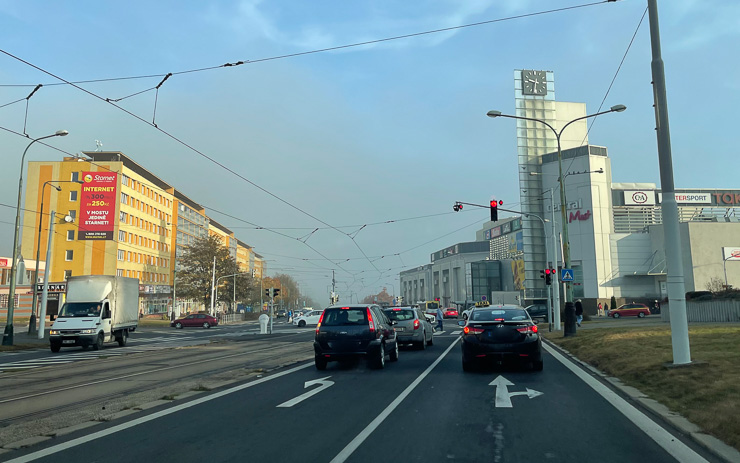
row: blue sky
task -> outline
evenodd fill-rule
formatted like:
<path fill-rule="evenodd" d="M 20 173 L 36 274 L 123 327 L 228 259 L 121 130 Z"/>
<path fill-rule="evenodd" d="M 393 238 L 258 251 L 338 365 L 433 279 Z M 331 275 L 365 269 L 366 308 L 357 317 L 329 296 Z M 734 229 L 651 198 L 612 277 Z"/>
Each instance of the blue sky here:
<path fill-rule="evenodd" d="M 519 202 L 514 121 L 486 118 L 487 110 L 514 111 L 514 69 L 543 69 L 555 71 L 557 100 L 585 102 L 590 113 L 598 109 L 647 5 L 645 0 L 625 0 L 350 48 L 263 61 L 208 71 L 174 75 L 159 89 L 156 125 L 285 201 L 281 202 L 135 118 L 73 87 L 47 85 L 59 81 L 5 54 L 0 54 L 0 106 L 26 97 L 36 83 L 46 84 L 30 100 L 26 130 L 34 138 L 65 128 L 71 135 L 51 142 L 68 153 L 94 149 L 98 139 L 106 150 L 120 150 L 200 203 L 298 239 L 323 225 L 300 210 L 342 230 L 320 229 L 306 243 L 335 262 L 331 263 L 297 239 L 287 238 L 208 211 L 266 258 L 270 269 L 293 275 L 310 296 L 325 301 L 332 268 L 347 301 L 350 291 L 361 297 L 397 283 L 400 270 L 428 263 L 430 253 L 458 242 L 471 241 L 488 215 L 484 209 L 452 213 L 453 201 L 485 203 L 492 194 L 514 207 Z M 0 0 L 0 49 L 69 81 L 162 74 L 280 56 L 586 4 L 575 0 L 539 0 L 293 1 L 283 0 L 127 2 L 20 2 Z M 739 100 L 740 3 L 735 0 L 663 0 L 658 3 L 666 74 L 676 188 L 738 188 L 735 115 Z M 614 182 L 659 182 L 651 85 L 649 27 L 646 16 L 604 105 L 625 104 L 629 110 L 597 119 L 588 140 L 609 148 Z M 0 173 L 0 203 L 15 204 L 19 161 L 27 140 L 0 129 L 0 150 L 5 167 Z M 161 77 L 79 85 L 104 98 L 118 98 L 153 87 Z M 154 108 L 154 91 L 120 101 L 120 105 L 151 123 Z M 0 205 L 0 255 L 10 256 L 15 209 Z M 0 108 L 0 128 L 23 132 L 25 101 Z M 58 151 L 34 145 L 27 160 L 60 159 Z M 397 220 L 383 225 L 361 225 Z"/>

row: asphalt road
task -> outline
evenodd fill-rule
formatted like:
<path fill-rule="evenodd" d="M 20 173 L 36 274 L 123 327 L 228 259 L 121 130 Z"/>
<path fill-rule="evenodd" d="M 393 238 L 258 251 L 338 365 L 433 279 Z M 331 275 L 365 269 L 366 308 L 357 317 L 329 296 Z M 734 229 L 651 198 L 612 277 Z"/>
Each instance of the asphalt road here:
<path fill-rule="evenodd" d="M 347 365 L 331 363 L 326 371 L 318 372 L 311 362 L 288 368 L 256 380 L 215 391 L 195 399 L 139 415 L 127 421 L 112 422 L 13 453 L 14 461 L 55 461 L 128 462 L 132 461 L 287 462 L 376 462 L 382 460 L 420 462 L 645 462 L 657 463 L 717 461 L 692 449 L 558 353 L 546 353 L 544 372 L 515 369 L 489 369 L 474 373 L 461 372 L 459 336 L 449 331 L 435 338 L 435 346 L 422 351 L 402 349 L 399 362 L 387 362 L 384 370 L 370 370 L 363 362 Z"/>

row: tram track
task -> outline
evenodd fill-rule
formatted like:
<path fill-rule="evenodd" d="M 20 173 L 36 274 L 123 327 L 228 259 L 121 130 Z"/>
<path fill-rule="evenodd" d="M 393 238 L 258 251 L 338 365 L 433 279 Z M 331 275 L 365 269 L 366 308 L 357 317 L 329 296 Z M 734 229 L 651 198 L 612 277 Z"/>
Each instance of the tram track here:
<path fill-rule="evenodd" d="M 280 360 L 287 358 L 296 359 L 307 353 L 306 346 L 296 342 L 282 343 L 277 346 L 268 340 L 260 342 L 259 349 L 253 344 L 238 346 L 242 343 L 220 340 L 223 342 L 169 350 L 170 355 L 174 351 L 187 350 L 187 361 L 181 362 L 182 356 L 161 357 L 162 351 L 155 351 L 131 354 L 130 361 L 147 359 L 143 362 L 131 363 L 125 366 L 130 372 L 121 374 L 120 368 L 112 369 L 121 362 L 121 357 L 105 359 L 103 363 L 96 361 L 83 361 L 65 365 L 65 372 L 55 378 L 43 379 L 44 374 L 55 371 L 54 366 L 42 367 L 13 375 L 15 380 L 21 380 L 17 390 L 9 391 L 6 384 L 2 393 L 14 392 L 13 396 L 0 397 L 0 408 L 18 410 L 13 415 L 0 420 L 0 429 L 26 422 L 97 405 L 102 405 L 137 394 L 174 386 L 185 381 L 205 379 L 228 372 L 240 370 L 271 369 L 281 365 Z M 107 373 L 107 376 L 91 381 L 73 381 L 81 376 L 96 374 Z M 168 362 L 172 364 L 135 372 L 136 367 L 154 364 Z M 237 350 L 222 356 L 218 351 L 209 350 L 214 347 Z M 28 392 L 26 386 L 35 383 L 36 390 Z M 232 361 L 237 358 L 243 359 L 237 365 Z M 48 403 L 43 407 L 37 407 L 41 403 Z M 40 389 L 39 381 L 44 381 Z"/>

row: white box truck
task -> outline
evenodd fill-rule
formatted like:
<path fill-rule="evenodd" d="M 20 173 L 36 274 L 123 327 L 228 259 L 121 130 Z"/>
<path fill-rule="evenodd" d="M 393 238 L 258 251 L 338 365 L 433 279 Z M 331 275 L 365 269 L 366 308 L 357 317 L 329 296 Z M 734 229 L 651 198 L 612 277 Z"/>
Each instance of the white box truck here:
<path fill-rule="evenodd" d="M 59 352 L 62 347 L 80 346 L 84 349 L 92 346 L 95 351 L 101 349 L 104 343 L 117 341 L 120 346 L 125 346 L 130 332 L 135 330 L 138 324 L 139 279 L 104 275 L 90 275 L 88 276 L 72 276 L 67 281 L 66 300 L 50 330 L 50 347 L 52 352 Z"/>

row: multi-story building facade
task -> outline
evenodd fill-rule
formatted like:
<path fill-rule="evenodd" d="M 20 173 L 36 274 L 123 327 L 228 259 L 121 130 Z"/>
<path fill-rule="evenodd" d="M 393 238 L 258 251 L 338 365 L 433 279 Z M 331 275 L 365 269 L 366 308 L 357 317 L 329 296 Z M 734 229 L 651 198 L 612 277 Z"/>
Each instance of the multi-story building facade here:
<path fill-rule="evenodd" d="M 21 255 L 35 258 L 39 241 L 43 260 L 49 238 L 49 212 L 55 211 L 55 229 L 51 239 L 50 282 L 64 282 L 69 276 L 93 274 L 115 275 L 136 278 L 140 280 L 140 312 L 145 313 L 167 313 L 172 306 L 173 283 L 184 248 L 210 233 L 219 236 L 232 257 L 237 258 L 237 240 L 233 232 L 208 218 L 203 207 L 122 153 L 118 152 L 83 152 L 84 157 L 67 157 L 60 161 L 29 162 L 22 238 Z M 50 181 L 62 191 L 47 186 L 41 195 L 44 182 Z M 37 236 L 40 219 L 42 223 L 40 241 Z M 39 214 L 43 200 L 44 218 Z M 194 309 L 186 304 L 184 310 Z M 252 255 L 251 247 L 244 245 Z"/>

